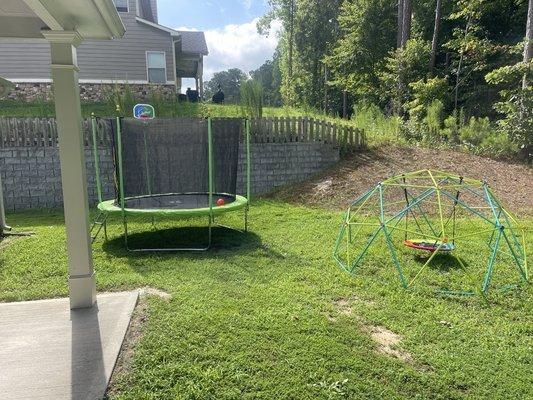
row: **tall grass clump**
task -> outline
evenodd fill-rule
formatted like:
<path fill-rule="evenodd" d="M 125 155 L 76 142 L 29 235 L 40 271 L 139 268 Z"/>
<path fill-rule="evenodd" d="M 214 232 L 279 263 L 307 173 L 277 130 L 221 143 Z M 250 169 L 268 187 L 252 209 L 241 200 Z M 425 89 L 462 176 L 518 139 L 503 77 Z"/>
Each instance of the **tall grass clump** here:
<path fill-rule="evenodd" d="M 401 139 L 400 135 L 401 123 L 401 119 L 398 117 L 389 117 L 384 114 L 379 107 L 374 104 L 366 102 L 359 102 L 354 105 L 354 112 L 351 118 L 351 120 L 357 128 L 364 130 L 368 139 L 372 142 L 376 144 L 392 142 L 397 142 Z"/>
<path fill-rule="evenodd" d="M 240 102 L 242 115 L 246 117 L 255 118 L 261 118 L 263 115 L 263 90 L 262 85 L 257 81 L 253 80 L 249 80 L 242 83 L 240 89 Z"/>

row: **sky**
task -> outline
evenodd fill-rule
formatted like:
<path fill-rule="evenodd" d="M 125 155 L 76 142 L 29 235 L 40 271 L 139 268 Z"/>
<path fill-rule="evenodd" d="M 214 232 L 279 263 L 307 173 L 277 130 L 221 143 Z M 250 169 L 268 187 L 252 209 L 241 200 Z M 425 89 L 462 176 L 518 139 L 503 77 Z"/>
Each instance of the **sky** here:
<path fill-rule="evenodd" d="M 269 10 L 265 0 L 158 0 L 158 10 L 159 24 L 181 30 L 200 30 L 205 32 L 209 55 L 204 60 L 204 81 L 210 80 L 215 72 L 237 67 L 247 73 L 263 64 L 266 60 L 271 58 L 277 45 L 277 33 L 280 27 L 278 23 L 273 23 L 272 30 L 268 36 L 262 36 L 257 33 L 256 25 L 258 18 Z M 184 81 L 184 86 L 190 83 Z"/>

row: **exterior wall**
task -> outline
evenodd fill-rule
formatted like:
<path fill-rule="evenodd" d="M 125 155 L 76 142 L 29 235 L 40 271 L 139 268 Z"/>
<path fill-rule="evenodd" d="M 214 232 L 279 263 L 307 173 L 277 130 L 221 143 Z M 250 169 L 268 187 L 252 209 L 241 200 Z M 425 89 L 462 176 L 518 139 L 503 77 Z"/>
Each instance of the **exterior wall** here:
<path fill-rule="evenodd" d="M 58 148 L 52 147 L 43 148 L 25 147 L 0 149 L 0 172 L 4 187 L 5 204 L 6 210 L 13 211 L 31 208 L 53 208 L 62 206 L 62 197 Z M 339 159 L 339 149 L 331 145 L 320 143 L 260 143 L 252 145 L 252 194 L 262 194 L 282 185 L 301 181 L 335 164 Z M 100 148 L 100 164 L 104 196 L 108 199 L 114 197 L 113 166 L 110 149 Z M 95 174 L 92 152 L 88 147 L 85 152 L 90 203 L 94 204 L 97 200 Z M 244 194 L 246 178 L 245 152 L 241 145 L 238 173 L 238 191 Z"/>
<path fill-rule="evenodd" d="M 170 34 L 136 21 L 136 12 L 137 0 L 129 0 L 129 13 L 119 13 L 126 28 L 126 33 L 122 39 L 111 41 L 100 41 L 84 42 L 78 49 L 78 62 L 80 69 L 80 80 L 104 81 L 113 80 L 126 80 L 132 83 L 147 83 L 146 51 L 162 51 L 166 52 L 167 76 L 167 81 L 174 83 L 173 43 Z M 18 81 L 27 80 L 31 82 L 38 81 L 47 81 L 51 80 L 50 63 L 50 45 L 44 41 L 37 42 L 19 41 L 0 41 L 0 76 Z"/>
<path fill-rule="evenodd" d="M 22 100 L 30 102 L 38 100 L 43 101 L 51 101 L 53 98 L 53 88 L 51 83 L 19 83 L 12 92 L 8 95 L 7 99 Z M 136 99 L 143 100 L 149 99 L 152 94 L 158 93 L 164 98 L 170 99 L 176 96 L 175 85 L 134 84 L 128 84 L 129 88 Z M 82 101 L 91 102 L 99 102 L 106 101 L 108 95 L 114 88 L 113 84 L 86 84 L 80 84 L 80 97 Z M 118 84 L 122 88 L 126 85 Z"/>

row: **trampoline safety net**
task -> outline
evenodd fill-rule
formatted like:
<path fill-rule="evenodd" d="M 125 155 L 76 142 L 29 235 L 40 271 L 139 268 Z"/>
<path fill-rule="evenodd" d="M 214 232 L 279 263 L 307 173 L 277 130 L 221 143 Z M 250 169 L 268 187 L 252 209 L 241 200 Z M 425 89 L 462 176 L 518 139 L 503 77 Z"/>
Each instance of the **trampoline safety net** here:
<path fill-rule="evenodd" d="M 208 123 L 207 119 L 191 118 L 165 118 L 143 121 L 126 118 L 121 121 L 121 134 L 124 198 L 176 193 L 207 193 L 209 189 L 209 158 Z M 212 120 L 213 193 L 236 194 L 238 161 L 239 161 L 239 142 L 244 130 L 244 121 L 240 119 L 221 118 Z M 191 197 L 191 201 L 207 202 L 206 196 Z M 207 206 L 207 204 L 196 204 L 196 206 Z M 115 156 L 117 143 L 114 142 Z M 117 199 L 121 196 L 117 189 Z M 113 121 L 115 133 L 117 127 Z"/>

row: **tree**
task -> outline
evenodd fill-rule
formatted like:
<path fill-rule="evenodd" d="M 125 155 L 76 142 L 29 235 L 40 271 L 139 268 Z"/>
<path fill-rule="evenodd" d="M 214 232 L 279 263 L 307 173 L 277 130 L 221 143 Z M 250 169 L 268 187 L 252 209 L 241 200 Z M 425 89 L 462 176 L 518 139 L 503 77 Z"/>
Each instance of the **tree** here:
<path fill-rule="evenodd" d="M 225 98 L 225 102 L 228 103 L 235 104 L 239 102 L 240 98 L 240 84 L 248 79 L 247 75 L 241 70 L 237 68 L 233 68 L 226 71 L 216 72 L 210 81 L 206 82 L 205 87 L 206 98 L 210 99 L 218 90 L 219 88 L 224 92 Z"/>
<path fill-rule="evenodd" d="M 402 33 L 400 47 L 405 47 L 409 38 L 410 38 L 412 18 L 412 5 L 411 0 L 403 0 L 402 21 Z"/>
<path fill-rule="evenodd" d="M 523 60 L 525 64 L 529 64 L 533 55 L 533 0 L 529 0 L 528 5 L 528 9 L 526 27 L 526 32 L 524 50 L 524 55 Z M 529 74 L 525 73 L 523 78 L 522 85 L 523 89 L 526 89 L 528 85 L 528 75 Z"/>
<path fill-rule="evenodd" d="M 286 96 L 287 103 L 292 103 L 292 92 L 294 56 L 294 38 L 296 15 L 297 9 L 296 0 L 268 0 L 270 11 L 260 19 L 257 26 L 259 33 L 264 34 L 270 32 L 271 23 L 277 19 L 281 21 L 283 26 L 282 41 L 285 45 L 287 50 L 285 85 L 287 87 Z"/>
<path fill-rule="evenodd" d="M 379 74 L 385 64 L 385 58 L 395 47 L 396 38 L 395 32 L 396 24 L 396 2 L 392 0 L 355 0 L 353 1 L 345 1 L 342 5 L 338 19 L 339 23 L 339 35 L 329 56 L 325 57 L 325 62 L 331 74 L 330 84 L 342 90 L 346 89 L 357 101 L 364 99 L 371 101 L 377 101 L 380 84 Z"/>
<path fill-rule="evenodd" d="M 403 22 L 403 14 L 404 0 L 398 0 L 397 17 L 397 43 L 396 47 L 401 49 L 402 45 Z"/>
<path fill-rule="evenodd" d="M 254 81 L 261 83 L 263 90 L 264 103 L 269 106 L 281 106 L 282 104 L 280 91 L 281 79 L 281 73 L 279 65 L 279 52 L 277 49 L 272 60 L 268 60 L 256 70 L 250 71 L 250 75 Z"/>
<path fill-rule="evenodd" d="M 439 32 L 442 15 L 442 0 L 436 0 L 435 15 L 432 43 L 431 47 L 429 67 L 429 76 L 432 77 L 434 73 L 437 52 Z"/>

